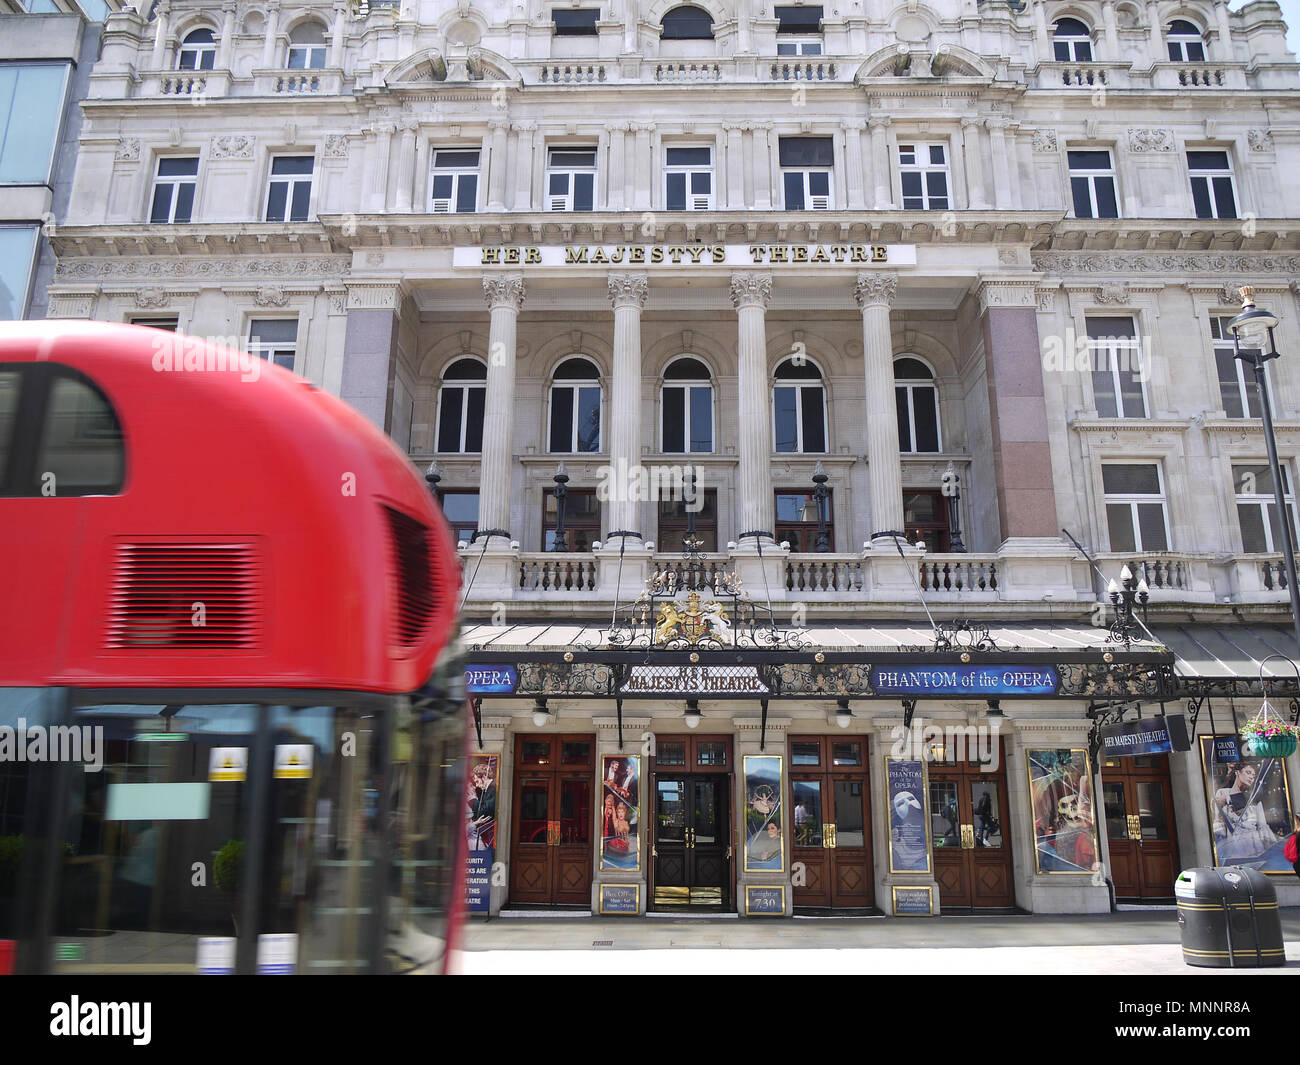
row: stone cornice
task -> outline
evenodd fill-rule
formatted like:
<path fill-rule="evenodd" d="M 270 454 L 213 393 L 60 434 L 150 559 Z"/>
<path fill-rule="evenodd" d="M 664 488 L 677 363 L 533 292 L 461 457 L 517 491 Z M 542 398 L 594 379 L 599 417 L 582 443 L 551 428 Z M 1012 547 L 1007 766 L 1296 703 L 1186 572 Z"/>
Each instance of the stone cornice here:
<path fill-rule="evenodd" d="M 159 256 L 135 258 L 122 257 L 61 259 L 55 267 L 54 284 L 77 282 L 108 283 L 118 281 L 135 281 L 208 280 L 218 283 L 241 279 L 274 279 L 278 280 L 339 279 L 346 277 L 350 269 L 350 256 L 264 256 L 259 258 Z"/>
<path fill-rule="evenodd" d="M 1136 419 L 1090 418 L 1076 418 L 1069 422 L 1069 428 L 1080 432 L 1101 433 L 1139 433 L 1146 436 L 1163 431 L 1184 432 L 1191 428 L 1193 423 L 1192 419 L 1171 419 L 1149 418 Z"/>
<path fill-rule="evenodd" d="M 1174 252 L 1044 251 L 1033 253 L 1032 260 L 1034 269 L 1047 274 L 1095 274 L 1124 275 L 1153 272 L 1180 275 L 1191 273 L 1241 274 L 1252 276 L 1262 273 L 1280 273 L 1293 276 L 1300 271 L 1300 251 L 1281 253 L 1202 251 Z"/>

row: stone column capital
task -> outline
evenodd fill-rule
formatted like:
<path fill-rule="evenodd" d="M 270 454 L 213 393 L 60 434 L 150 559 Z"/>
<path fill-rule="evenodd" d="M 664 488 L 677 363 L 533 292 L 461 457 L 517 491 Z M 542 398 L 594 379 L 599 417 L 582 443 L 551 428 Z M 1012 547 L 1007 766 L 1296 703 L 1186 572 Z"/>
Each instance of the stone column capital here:
<path fill-rule="evenodd" d="M 644 273 L 613 273 L 608 276 L 608 295 L 614 308 L 635 307 L 639 312 L 644 306 L 648 290 L 648 276 Z"/>
<path fill-rule="evenodd" d="M 503 133 L 509 130 L 510 126 L 509 122 L 503 118 L 498 118 L 490 121 L 489 126 L 490 131 L 494 133 Z"/>
<path fill-rule="evenodd" d="M 858 274 L 855 284 L 855 297 L 860 309 L 864 310 L 872 306 L 890 307 L 895 299 L 897 286 L 897 274 L 890 272 L 864 272 Z"/>
<path fill-rule="evenodd" d="M 631 122 L 613 122 L 606 124 L 605 128 L 608 133 L 627 133 L 632 126 Z"/>
<path fill-rule="evenodd" d="M 736 273 L 731 275 L 730 294 L 733 305 L 737 310 L 749 307 L 757 307 L 765 310 L 771 297 L 772 277 L 770 273 Z"/>
<path fill-rule="evenodd" d="M 856 131 L 860 132 L 866 128 L 866 120 L 858 118 L 841 119 L 840 126 L 841 129 L 847 131 Z"/>
<path fill-rule="evenodd" d="M 538 127 L 537 121 L 522 121 L 514 123 L 513 127 L 517 132 L 524 133 L 528 133 L 535 132 Z"/>
<path fill-rule="evenodd" d="M 651 133 L 655 131 L 656 127 L 656 123 L 652 122 L 639 122 L 634 124 L 635 131 L 638 133 Z"/>
<path fill-rule="evenodd" d="M 891 125 L 891 120 L 890 116 L 884 115 L 875 115 L 868 118 L 868 125 L 873 132 L 886 129 Z"/>
<path fill-rule="evenodd" d="M 512 308 L 516 313 L 521 309 L 525 296 L 525 284 L 523 276 L 518 274 L 506 274 L 502 275 L 487 275 L 482 278 L 484 296 L 490 308 L 494 310 L 503 307 Z"/>

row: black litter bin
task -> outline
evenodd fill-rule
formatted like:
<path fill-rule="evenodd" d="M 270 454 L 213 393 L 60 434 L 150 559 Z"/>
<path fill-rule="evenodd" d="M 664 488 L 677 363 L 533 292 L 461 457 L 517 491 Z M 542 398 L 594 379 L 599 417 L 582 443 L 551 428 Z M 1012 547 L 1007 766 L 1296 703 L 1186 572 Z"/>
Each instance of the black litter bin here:
<path fill-rule="evenodd" d="M 1276 891 L 1268 876 L 1254 870 L 1240 867 L 1210 868 L 1199 867 L 1183 871 L 1175 884 L 1182 951 L 1186 964 L 1205 967 L 1260 967 L 1285 965 L 1286 961 Z"/>

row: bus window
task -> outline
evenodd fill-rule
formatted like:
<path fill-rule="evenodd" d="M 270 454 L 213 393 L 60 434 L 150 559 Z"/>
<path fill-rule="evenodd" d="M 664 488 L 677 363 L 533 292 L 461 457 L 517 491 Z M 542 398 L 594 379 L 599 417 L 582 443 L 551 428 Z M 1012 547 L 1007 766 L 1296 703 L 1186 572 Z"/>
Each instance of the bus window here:
<path fill-rule="evenodd" d="M 0 485 L 4 484 L 14 428 L 21 380 L 19 372 L 15 370 L 0 370 Z"/>
<path fill-rule="evenodd" d="M 37 489 L 41 494 L 60 496 L 110 495 L 121 491 L 124 469 L 124 450 L 121 428 L 112 406 L 100 391 L 78 376 L 59 374 L 51 383 L 41 442 L 36 465 Z"/>

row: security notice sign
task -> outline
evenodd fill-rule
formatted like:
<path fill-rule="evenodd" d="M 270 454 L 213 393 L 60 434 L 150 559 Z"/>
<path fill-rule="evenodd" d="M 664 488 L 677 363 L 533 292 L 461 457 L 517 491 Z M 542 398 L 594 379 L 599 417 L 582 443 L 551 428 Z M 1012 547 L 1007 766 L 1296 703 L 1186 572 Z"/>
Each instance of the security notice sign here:
<path fill-rule="evenodd" d="M 311 744 L 280 744 L 275 747 L 274 769 L 273 774 L 276 779 L 309 779 L 312 775 L 314 749 Z"/>
<path fill-rule="evenodd" d="M 248 754 L 248 747 L 215 747 L 211 749 L 209 763 L 209 782 L 245 781 L 247 776 Z"/>

